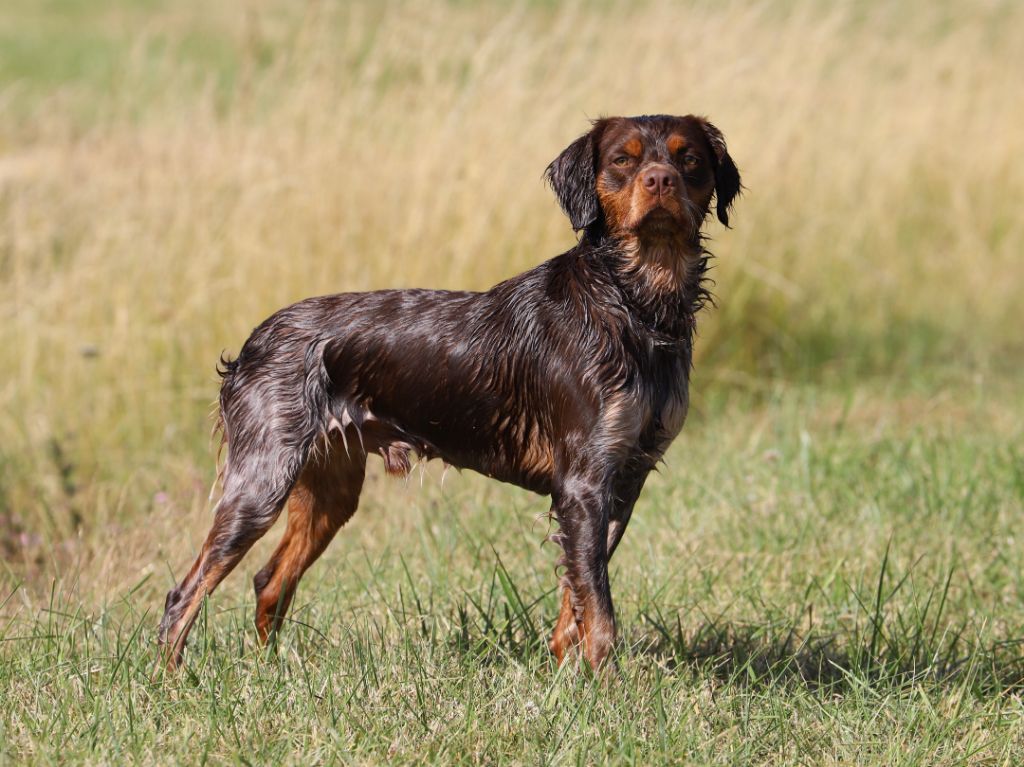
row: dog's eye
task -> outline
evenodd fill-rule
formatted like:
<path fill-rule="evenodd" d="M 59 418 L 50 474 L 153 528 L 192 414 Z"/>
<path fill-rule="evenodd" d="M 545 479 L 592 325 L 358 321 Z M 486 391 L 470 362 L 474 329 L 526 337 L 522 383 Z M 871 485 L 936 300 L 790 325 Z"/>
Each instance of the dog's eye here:
<path fill-rule="evenodd" d="M 697 155 L 691 154 L 686 154 L 683 158 L 683 162 L 684 166 L 691 169 L 697 167 L 700 163 L 700 159 Z"/>
<path fill-rule="evenodd" d="M 612 164 L 619 167 L 624 167 L 630 164 L 633 158 L 627 155 L 621 155 L 612 160 Z"/>

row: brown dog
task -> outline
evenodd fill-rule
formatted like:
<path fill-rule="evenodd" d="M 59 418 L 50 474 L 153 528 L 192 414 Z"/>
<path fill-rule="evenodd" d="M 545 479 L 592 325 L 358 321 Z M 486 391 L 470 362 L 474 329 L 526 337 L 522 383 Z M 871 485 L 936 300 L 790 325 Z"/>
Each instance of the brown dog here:
<path fill-rule="evenodd" d="M 484 293 L 398 290 L 311 298 L 275 313 L 253 332 L 235 361 L 224 363 L 219 413 L 229 452 L 212 529 L 188 575 L 168 594 L 159 635 L 170 668 L 177 665 L 199 606 L 289 505 L 286 533 L 267 565 L 255 576 L 257 630 L 263 642 L 279 628 L 300 578 L 356 510 L 368 455 L 381 454 L 388 474 L 405 475 L 413 455 L 442 460 L 552 497 L 552 510 L 561 528 L 552 538 L 563 547 L 562 608 L 549 645 L 560 662 L 577 643 L 592 667 L 599 667 L 613 647 L 616 627 L 608 578 L 608 561 L 620 541 L 646 477 L 681 428 L 686 415 L 695 317 L 709 295 L 701 284 L 708 260 L 700 231 L 713 197 L 723 224 L 741 180 L 720 132 L 702 117 L 646 116 L 600 119 L 547 168 L 547 177 L 581 239 L 573 249 Z"/>

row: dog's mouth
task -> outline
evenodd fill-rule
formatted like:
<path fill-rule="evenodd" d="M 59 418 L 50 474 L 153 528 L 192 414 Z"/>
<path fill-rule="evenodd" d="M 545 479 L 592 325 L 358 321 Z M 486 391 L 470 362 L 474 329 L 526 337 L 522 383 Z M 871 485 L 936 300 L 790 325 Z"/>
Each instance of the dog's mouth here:
<path fill-rule="evenodd" d="M 662 197 L 655 200 L 644 217 L 645 221 L 653 220 L 657 221 L 672 220 L 679 220 L 679 216 L 680 206 L 673 200 Z"/>
<path fill-rule="evenodd" d="M 602 205 L 610 216 L 610 227 L 624 235 L 637 236 L 646 240 L 681 239 L 691 240 L 698 235 L 703 218 L 695 203 L 690 200 L 684 190 L 675 189 L 652 194 L 637 183 L 626 193 L 607 193 L 602 199 Z"/>
<path fill-rule="evenodd" d="M 662 236 L 677 235 L 690 229 L 691 225 L 685 213 L 685 207 L 675 198 L 662 196 L 653 199 L 650 206 L 639 219 L 635 230 L 642 234 Z"/>

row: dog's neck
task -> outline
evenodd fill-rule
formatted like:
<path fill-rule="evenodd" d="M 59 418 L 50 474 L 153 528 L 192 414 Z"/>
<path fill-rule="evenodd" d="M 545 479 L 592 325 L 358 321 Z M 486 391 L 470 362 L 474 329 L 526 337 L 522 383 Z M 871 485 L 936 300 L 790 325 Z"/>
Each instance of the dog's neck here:
<path fill-rule="evenodd" d="M 608 238 L 610 262 L 614 276 L 639 320 L 653 332 L 681 340 L 691 340 L 695 327 L 695 315 L 709 298 L 704 279 L 709 256 L 698 240 L 676 237 L 644 238 L 634 236 L 623 238 Z"/>
<path fill-rule="evenodd" d="M 689 242 L 680 236 L 645 239 L 634 237 L 618 241 L 625 260 L 625 270 L 635 275 L 643 284 L 645 293 L 664 296 L 682 292 L 698 277 L 704 252 L 699 243 Z"/>

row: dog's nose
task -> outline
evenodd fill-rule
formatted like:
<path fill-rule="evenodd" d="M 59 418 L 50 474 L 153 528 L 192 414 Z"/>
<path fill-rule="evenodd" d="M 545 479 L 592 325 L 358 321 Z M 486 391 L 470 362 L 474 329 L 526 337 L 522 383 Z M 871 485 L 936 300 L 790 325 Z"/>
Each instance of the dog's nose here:
<path fill-rule="evenodd" d="M 669 168 L 662 166 L 655 166 L 646 170 L 642 176 L 642 182 L 646 190 L 653 195 L 660 196 L 675 190 L 678 184 L 677 174 Z"/>

